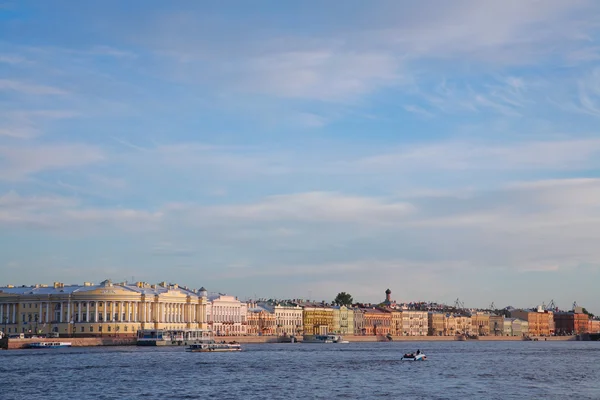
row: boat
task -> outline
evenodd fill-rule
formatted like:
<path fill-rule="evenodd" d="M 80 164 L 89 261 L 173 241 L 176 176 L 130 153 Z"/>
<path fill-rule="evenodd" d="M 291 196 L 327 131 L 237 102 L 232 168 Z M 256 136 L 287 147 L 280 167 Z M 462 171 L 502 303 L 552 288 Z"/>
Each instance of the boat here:
<path fill-rule="evenodd" d="M 343 344 L 341 343 L 350 343 L 345 340 L 344 341 L 342 335 L 329 334 L 327 335 L 305 335 L 304 338 L 303 343 L 325 343 L 329 344 L 334 343 Z"/>
<path fill-rule="evenodd" d="M 71 342 L 35 342 L 30 344 L 29 343 L 28 348 L 61 348 L 70 347 L 72 346 Z"/>
<path fill-rule="evenodd" d="M 427 360 L 427 356 L 422 353 L 419 354 L 407 353 L 408 354 L 404 354 L 401 360 L 406 361 L 423 361 Z"/>
<path fill-rule="evenodd" d="M 241 351 L 241 344 L 233 342 L 231 343 L 226 343 L 224 342 L 218 343 L 212 340 L 206 342 L 193 344 L 186 348 L 186 351 L 191 352 L 230 352 Z"/>
<path fill-rule="evenodd" d="M 187 346 L 207 341 L 212 339 L 212 332 L 208 330 L 195 329 L 181 330 L 146 329 L 142 330 L 138 330 L 136 344 L 139 346 Z"/>

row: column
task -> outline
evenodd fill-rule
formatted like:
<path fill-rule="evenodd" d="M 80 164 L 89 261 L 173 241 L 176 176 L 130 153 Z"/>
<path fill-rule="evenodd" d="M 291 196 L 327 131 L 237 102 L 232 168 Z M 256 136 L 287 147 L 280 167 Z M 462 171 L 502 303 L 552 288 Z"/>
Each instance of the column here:
<path fill-rule="evenodd" d="M 42 306 L 42 302 L 40 300 L 39 304 L 38 317 L 38 322 L 40 325 L 43 321 L 42 316 L 43 310 Z M 0 318 L 0 322 L 2 320 L 1 316 Z M 36 334 L 38 333 L 37 331 Z"/>
<path fill-rule="evenodd" d="M 63 314 L 64 306 L 64 305 L 62 301 L 59 302 L 60 306 L 60 314 L 59 319 L 60 317 L 59 323 L 61 323 L 63 322 L 64 312 Z"/>
<path fill-rule="evenodd" d="M 0 324 L 4 324 L 4 304 L 1 304 L 0 302 Z"/>
<path fill-rule="evenodd" d="M 50 323 L 50 301 L 49 301 L 47 302 L 46 303 L 46 317 L 45 321 L 46 323 Z"/>
<path fill-rule="evenodd" d="M 140 303 L 138 302 L 134 302 L 133 305 L 133 313 L 134 321 L 136 322 L 140 322 L 138 316 L 139 311 L 139 307 Z"/>
<path fill-rule="evenodd" d="M 98 308 L 98 301 L 94 302 L 94 322 L 98 322 L 99 313 Z"/>
<path fill-rule="evenodd" d="M 72 318 L 71 313 L 71 302 L 72 301 L 68 300 L 67 315 L 67 323 L 71 322 Z"/>
<path fill-rule="evenodd" d="M 17 303 L 13 303 L 13 324 L 16 324 L 17 322 L 17 317 L 16 313 L 17 309 Z"/>
<path fill-rule="evenodd" d="M 82 304 L 83 304 L 80 300 L 77 304 L 79 305 L 77 307 L 78 311 L 78 315 L 77 322 L 81 323 L 82 321 Z"/>
<path fill-rule="evenodd" d="M 90 323 L 90 303 L 89 301 L 85 303 L 86 305 L 86 322 Z"/>
<path fill-rule="evenodd" d="M 127 322 L 131 322 L 131 320 L 133 312 L 133 306 L 132 308 L 133 302 L 128 302 L 127 305 L 127 313 L 126 318 L 127 316 Z"/>
<path fill-rule="evenodd" d="M 107 314 L 108 303 L 106 301 L 104 302 L 103 303 L 103 320 L 104 324 L 106 322 Z"/>

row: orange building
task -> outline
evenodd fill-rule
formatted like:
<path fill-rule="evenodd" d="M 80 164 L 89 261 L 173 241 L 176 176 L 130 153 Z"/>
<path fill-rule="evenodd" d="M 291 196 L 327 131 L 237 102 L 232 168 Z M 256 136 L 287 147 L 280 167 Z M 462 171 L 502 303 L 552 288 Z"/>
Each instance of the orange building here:
<path fill-rule="evenodd" d="M 586 333 L 590 332 L 591 329 L 589 316 L 583 313 L 565 312 L 554 313 L 556 335 L 572 335 Z"/>
<path fill-rule="evenodd" d="M 275 335 L 277 326 L 275 314 L 268 311 L 260 307 L 249 308 L 247 315 L 247 335 Z"/>
<path fill-rule="evenodd" d="M 511 312 L 511 318 L 518 318 L 527 321 L 529 325 L 529 336 L 550 336 L 551 332 L 550 327 L 555 325 L 554 321 L 550 324 L 550 319 L 554 317 L 553 314 L 546 311 L 540 310 L 536 311 L 522 310 L 515 310 Z"/>
<path fill-rule="evenodd" d="M 384 311 L 380 309 L 374 308 L 364 308 L 364 329 L 366 335 L 374 335 L 378 336 L 390 334 L 390 329 L 392 318 L 391 312 Z"/>

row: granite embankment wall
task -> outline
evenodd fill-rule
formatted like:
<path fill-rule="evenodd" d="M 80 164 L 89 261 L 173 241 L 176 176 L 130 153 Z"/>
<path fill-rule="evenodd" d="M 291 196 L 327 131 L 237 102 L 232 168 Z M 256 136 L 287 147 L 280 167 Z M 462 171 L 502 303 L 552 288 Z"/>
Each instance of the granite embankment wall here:
<path fill-rule="evenodd" d="M 124 338 L 64 338 L 42 339 L 10 339 L 8 342 L 8 349 L 20 349 L 27 348 L 28 344 L 41 341 L 64 342 L 70 342 L 73 347 L 114 346 L 131 346 L 136 344 L 135 338 L 131 337 Z M 279 341 L 279 338 L 272 336 L 229 336 L 227 337 L 218 337 L 217 340 L 223 340 L 227 342 L 235 341 L 243 344 L 275 343 Z M 400 337 L 394 337 L 392 341 L 399 342 L 428 342 L 451 341 L 462 340 L 454 336 L 402 336 Z M 384 342 L 388 341 L 385 337 L 375 336 L 359 336 L 347 335 L 343 337 L 350 342 Z M 476 339 L 466 340 L 470 342 L 483 341 L 523 341 L 521 337 L 483 336 Z M 575 336 L 554 336 L 556 337 L 536 338 L 540 341 L 573 341 L 582 339 Z"/>
<path fill-rule="evenodd" d="M 71 338 L 25 339 L 9 339 L 8 345 L 8 349 L 18 349 L 27 348 L 28 344 L 42 341 L 47 342 L 70 342 L 73 347 L 82 347 L 105 346 L 121 346 L 136 345 L 136 339 L 134 338 Z"/>

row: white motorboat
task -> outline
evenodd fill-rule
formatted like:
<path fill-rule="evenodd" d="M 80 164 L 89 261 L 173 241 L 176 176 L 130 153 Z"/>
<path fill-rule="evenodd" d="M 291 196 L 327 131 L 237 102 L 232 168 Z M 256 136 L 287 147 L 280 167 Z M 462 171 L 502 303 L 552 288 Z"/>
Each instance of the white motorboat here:
<path fill-rule="evenodd" d="M 70 347 L 72 346 L 71 342 L 35 342 L 30 344 L 29 343 L 28 348 L 61 348 Z"/>
<path fill-rule="evenodd" d="M 237 343 L 218 343 L 213 340 L 201 343 L 191 344 L 185 351 L 192 352 L 230 352 L 241 351 L 241 345 Z"/>
<path fill-rule="evenodd" d="M 346 343 L 350 343 L 346 340 L 343 340 L 343 337 L 341 335 L 331 334 L 326 335 L 305 335 L 304 338 L 303 343 L 323 343 L 328 344 L 335 343 L 339 344 Z"/>
<path fill-rule="evenodd" d="M 406 353 L 408 354 L 404 354 L 401 360 L 406 361 L 423 361 L 427 360 L 427 358 L 425 354 L 421 353 L 417 354 L 411 353 Z"/>

